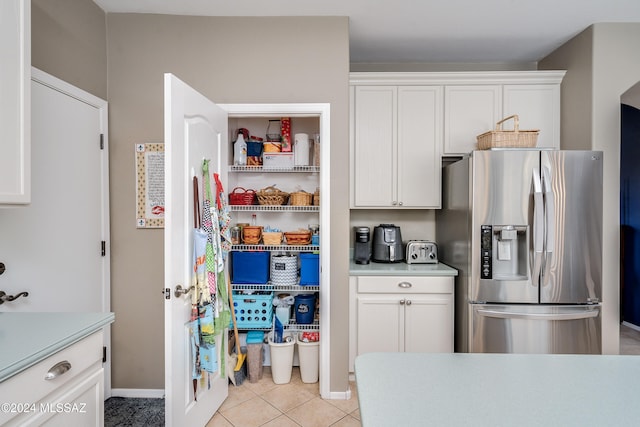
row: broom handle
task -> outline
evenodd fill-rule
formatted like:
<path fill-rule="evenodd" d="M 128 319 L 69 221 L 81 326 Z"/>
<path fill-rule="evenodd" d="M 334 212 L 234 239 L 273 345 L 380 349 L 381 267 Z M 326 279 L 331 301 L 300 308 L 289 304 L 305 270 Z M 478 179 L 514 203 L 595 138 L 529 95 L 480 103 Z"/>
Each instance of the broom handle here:
<path fill-rule="evenodd" d="M 236 341 L 237 353 L 241 355 L 241 349 L 236 319 L 232 291 L 232 287 L 229 275 L 227 269 L 225 269 L 225 274 L 227 282 L 230 307 L 231 314 L 233 325 L 235 341 Z"/>

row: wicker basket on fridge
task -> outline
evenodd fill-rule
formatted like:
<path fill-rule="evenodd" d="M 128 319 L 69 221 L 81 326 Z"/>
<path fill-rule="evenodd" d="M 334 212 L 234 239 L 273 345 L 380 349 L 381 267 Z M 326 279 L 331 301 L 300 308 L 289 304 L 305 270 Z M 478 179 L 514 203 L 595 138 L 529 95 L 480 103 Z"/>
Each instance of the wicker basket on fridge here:
<path fill-rule="evenodd" d="M 539 130 L 519 130 L 519 119 L 518 115 L 512 115 L 497 122 L 495 130 L 487 132 L 477 136 L 478 148 L 481 150 L 493 148 L 529 148 L 536 147 Z M 513 130 L 503 130 L 503 123 L 511 119 L 515 120 Z"/>
<path fill-rule="evenodd" d="M 258 201 L 260 205 L 283 205 L 287 203 L 289 197 L 289 193 L 284 192 L 280 190 L 273 186 L 270 186 L 258 191 L 257 194 Z"/>
<path fill-rule="evenodd" d="M 290 194 L 290 204 L 293 206 L 309 206 L 312 204 L 313 194 L 303 191 L 297 191 L 299 192 L 294 192 Z"/>

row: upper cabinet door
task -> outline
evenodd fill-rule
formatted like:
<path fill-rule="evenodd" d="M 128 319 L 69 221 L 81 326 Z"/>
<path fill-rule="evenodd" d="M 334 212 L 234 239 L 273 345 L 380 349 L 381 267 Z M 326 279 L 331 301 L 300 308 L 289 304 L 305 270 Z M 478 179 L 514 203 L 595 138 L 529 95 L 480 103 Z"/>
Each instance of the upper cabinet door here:
<path fill-rule="evenodd" d="M 445 106 L 444 153 L 450 155 L 460 155 L 467 154 L 477 148 L 477 135 L 493 129 L 495 125 L 502 117 L 502 85 L 482 85 L 475 85 L 445 86 Z"/>
<path fill-rule="evenodd" d="M 522 85 L 504 85 L 503 94 L 504 99 L 503 106 L 505 117 L 515 114 L 519 116 L 519 129 L 524 130 L 540 130 L 537 147 L 560 149 L 560 84 L 526 84 Z"/>
<path fill-rule="evenodd" d="M 397 185 L 398 199 L 398 205 L 407 208 L 440 208 L 441 202 L 441 178 L 442 98 L 443 91 L 442 86 L 399 86 L 398 91 L 398 149 L 398 180 Z"/>
<path fill-rule="evenodd" d="M 395 183 L 397 158 L 397 139 L 396 135 L 397 123 L 397 88 L 393 86 L 357 86 L 352 100 L 354 135 L 354 143 L 352 147 L 352 171 L 353 177 L 352 198 L 354 206 L 383 207 L 390 207 L 397 198 Z"/>
<path fill-rule="evenodd" d="M 30 0 L 1 0 L 0 5 L 0 56 L 2 63 L 0 71 L 0 131 L 0 204 L 26 204 L 30 202 L 31 185 L 30 178 L 30 89 L 31 59 Z"/>

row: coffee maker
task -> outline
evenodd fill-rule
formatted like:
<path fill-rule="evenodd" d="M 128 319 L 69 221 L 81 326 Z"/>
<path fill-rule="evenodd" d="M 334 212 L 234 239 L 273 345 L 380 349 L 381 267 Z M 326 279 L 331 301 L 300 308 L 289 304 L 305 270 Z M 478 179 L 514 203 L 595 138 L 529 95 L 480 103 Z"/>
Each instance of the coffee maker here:
<path fill-rule="evenodd" d="M 354 248 L 354 262 L 357 264 L 369 264 L 370 260 L 371 253 L 370 246 L 370 228 L 365 226 L 357 226 L 359 227 L 354 227 L 355 231 Z"/>

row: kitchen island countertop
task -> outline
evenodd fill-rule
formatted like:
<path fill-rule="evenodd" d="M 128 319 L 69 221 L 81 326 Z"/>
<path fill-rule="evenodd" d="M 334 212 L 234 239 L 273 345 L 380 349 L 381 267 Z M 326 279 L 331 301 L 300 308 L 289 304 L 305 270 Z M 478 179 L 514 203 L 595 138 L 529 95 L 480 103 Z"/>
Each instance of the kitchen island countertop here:
<path fill-rule="evenodd" d="M 440 276 L 457 276 L 457 270 L 443 263 L 429 264 L 408 264 L 404 262 L 396 263 L 376 263 L 372 261 L 368 264 L 356 264 L 351 258 L 349 268 L 349 272 L 350 276 Z"/>
<path fill-rule="evenodd" d="M 55 313 L 1 312 L 0 317 L 0 344 L 2 348 L 0 355 L 0 383 L 55 353 L 81 340 L 114 321 L 114 313 Z"/>
<path fill-rule="evenodd" d="M 508 354 L 433 353 L 366 353 L 355 359 L 355 372 L 361 418 L 363 427 L 390 426 L 416 427 L 429 426 L 527 427 L 550 426 L 637 426 L 640 418 L 640 407 L 637 403 L 638 379 L 640 375 L 638 356 L 626 355 Z"/>

